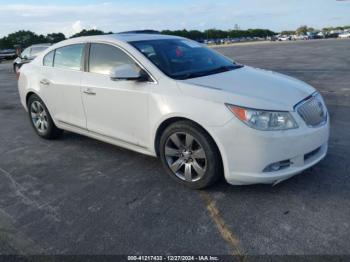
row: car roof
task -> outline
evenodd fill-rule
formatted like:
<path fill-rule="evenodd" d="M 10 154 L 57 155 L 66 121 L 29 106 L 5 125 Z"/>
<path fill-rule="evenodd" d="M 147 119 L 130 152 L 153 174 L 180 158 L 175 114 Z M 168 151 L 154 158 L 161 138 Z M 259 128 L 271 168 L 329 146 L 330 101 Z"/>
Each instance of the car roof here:
<path fill-rule="evenodd" d="M 127 42 L 138 41 L 152 40 L 171 39 L 178 39 L 182 37 L 167 35 L 157 34 L 153 34 L 127 33 L 120 33 L 122 34 L 117 34 L 109 35 L 112 37 L 119 40 Z"/>
<path fill-rule="evenodd" d="M 44 43 L 42 44 L 34 44 L 29 47 L 49 47 L 53 44 L 48 43 Z"/>
<path fill-rule="evenodd" d="M 181 37 L 168 35 L 154 34 L 131 33 L 130 33 L 119 33 L 115 34 L 100 35 L 92 36 L 85 36 L 81 37 L 73 38 L 60 42 L 60 43 L 65 44 L 72 43 L 76 43 L 88 41 L 120 41 L 125 42 L 142 41 L 151 40 L 172 39 L 184 39 Z"/>

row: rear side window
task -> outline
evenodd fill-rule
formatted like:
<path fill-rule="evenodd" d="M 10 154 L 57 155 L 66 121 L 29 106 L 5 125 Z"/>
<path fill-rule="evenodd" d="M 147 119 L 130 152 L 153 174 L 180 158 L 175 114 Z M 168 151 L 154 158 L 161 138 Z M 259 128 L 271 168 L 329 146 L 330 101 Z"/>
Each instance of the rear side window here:
<path fill-rule="evenodd" d="M 75 44 L 56 49 L 55 55 L 54 58 L 54 67 L 61 68 L 76 70 L 80 70 L 81 68 L 81 62 L 83 51 L 84 45 L 82 44 Z"/>
<path fill-rule="evenodd" d="M 52 51 L 46 55 L 43 60 L 43 64 L 44 66 L 48 66 L 52 67 L 53 66 L 54 56 L 55 51 Z"/>
<path fill-rule="evenodd" d="M 131 59 L 128 55 L 118 48 L 110 45 L 104 44 L 91 44 L 90 50 L 89 63 L 89 72 L 108 75 L 113 68 L 123 65 L 128 64 L 135 66 L 137 66 L 133 59 Z"/>

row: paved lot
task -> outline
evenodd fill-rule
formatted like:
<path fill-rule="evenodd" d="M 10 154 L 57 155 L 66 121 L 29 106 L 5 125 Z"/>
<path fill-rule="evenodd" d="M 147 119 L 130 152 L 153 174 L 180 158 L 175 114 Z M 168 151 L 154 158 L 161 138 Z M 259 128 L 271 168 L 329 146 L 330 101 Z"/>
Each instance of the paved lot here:
<path fill-rule="evenodd" d="M 26 114 L 19 104 L 15 77 L 9 64 L 0 64 L 0 254 L 209 254 L 350 254 L 350 40 L 331 40 L 306 42 L 265 44 L 219 48 L 219 51 L 245 64 L 278 71 L 301 79 L 313 85 L 324 94 L 331 115 L 332 131 L 328 157 L 315 167 L 296 177 L 274 187 L 266 185 L 248 186 L 231 186 L 223 182 L 205 191 L 192 191 L 176 184 L 165 175 L 159 162 L 155 159 L 71 133 L 66 133 L 62 140 L 52 141 L 41 140 L 34 134 Z"/>

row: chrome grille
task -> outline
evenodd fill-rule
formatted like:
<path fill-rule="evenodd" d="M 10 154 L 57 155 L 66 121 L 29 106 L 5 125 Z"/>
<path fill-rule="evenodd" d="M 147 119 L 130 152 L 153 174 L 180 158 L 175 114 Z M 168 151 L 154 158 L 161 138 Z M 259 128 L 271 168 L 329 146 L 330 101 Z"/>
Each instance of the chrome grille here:
<path fill-rule="evenodd" d="M 297 106 L 297 111 L 302 118 L 308 126 L 314 127 L 319 126 L 323 124 L 327 121 L 327 110 L 325 106 L 322 98 L 320 94 L 316 93 L 308 99 L 302 102 L 298 105 Z"/>

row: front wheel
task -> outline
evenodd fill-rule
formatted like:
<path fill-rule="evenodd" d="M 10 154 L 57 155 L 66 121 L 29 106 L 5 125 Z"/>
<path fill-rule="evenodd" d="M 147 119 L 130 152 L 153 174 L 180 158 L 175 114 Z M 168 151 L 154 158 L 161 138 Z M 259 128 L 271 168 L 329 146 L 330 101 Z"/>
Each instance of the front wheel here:
<path fill-rule="evenodd" d="M 204 131 L 201 127 L 189 121 L 179 121 L 166 128 L 161 137 L 160 142 L 160 157 L 164 167 L 169 175 L 178 182 L 193 189 L 201 189 L 212 185 L 222 174 L 222 167 L 220 153 L 215 143 L 208 133 Z"/>

